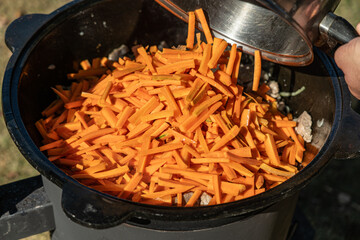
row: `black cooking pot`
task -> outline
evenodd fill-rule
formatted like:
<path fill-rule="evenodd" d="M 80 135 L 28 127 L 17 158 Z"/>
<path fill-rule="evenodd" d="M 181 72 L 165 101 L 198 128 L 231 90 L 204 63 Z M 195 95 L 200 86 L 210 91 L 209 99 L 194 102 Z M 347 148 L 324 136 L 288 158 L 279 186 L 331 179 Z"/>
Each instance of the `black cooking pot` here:
<path fill-rule="evenodd" d="M 169 13 L 152 1 L 130 0 L 90 0 L 86 1 L 74 1 L 48 15 L 37 14 L 24 16 L 12 23 L 6 33 L 6 42 L 13 54 L 7 66 L 3 83 L 2 96 L 3 112 L 7 127 L 14 141 L 27 160 L 45 177 L 62 189 L 62 206 L 65 213 L 74 221 L 86 226 L 96 228 L 106 228 L 130 221 L 135 218 L 152 227 L 151 222 L 162 222 L 157 228 L 180 229 L 183 225 L 185 229 L 204 228 L 223 224 L 250 216 L 296 193 L 310 181 L 326 164 L 335 155 L 346 158 L 360 149 L 360 118 L 350 107 L 350 96 L 341 73 L 332 60 L 321 52 L 315 49 L 316 56 L 312 65 L 301 68 L 290 68 L 278 65 L 275 70 L 283 90 L 290 91 L 305 86 L 306 90 L 300 95 L 286 99 L 296 116 L 307 110 L 313 118 L 313 139 L 304 158 L 313 160 L 300 172 L 284 183 L 264 193 L 239 201 L 213 206 L 185 208 L 156 206 L 141 204 L 117 198 L 94 190 L 82 185 L 57 168 L 38 148 L 41 144 L 41 137 L 35 127 L 35 122 L 41 118 L 41 111 L 56 97 L 49 87 L 58 84 L 69 85 L 66 74 L 73 71 L 73 62 L 96 57 L 106 56 L 115 48 L 123 44 L 130 46 L 139 43 L 146 45 L 157 44 L 165 39 L 169 46 L 184 43 L 187 30 L 187 25 Z"/>

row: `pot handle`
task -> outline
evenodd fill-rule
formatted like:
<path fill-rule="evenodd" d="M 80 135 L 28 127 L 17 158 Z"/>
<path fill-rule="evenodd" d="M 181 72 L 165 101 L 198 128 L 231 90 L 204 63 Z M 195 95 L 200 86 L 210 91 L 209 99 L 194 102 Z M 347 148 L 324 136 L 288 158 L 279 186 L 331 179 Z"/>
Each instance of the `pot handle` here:
<path fill-rule="evenodd" d="M 340 159 L 350 159 L 355 158 L 360 156 L 360 115 L 351 108 L 351 95 L 347 85 L 345 81 L 344 76 L 341 70 L 336 67 L 339 73 L 341 73 L 340 80 L 341 93 L 343 98 L 342 115 L 342 119 L 340 120 L 340 124 L 339 129 L 335 138 L 335 143 L 337 144 L 338 148 L 334 156 L 335 158 Z"/>
<path fill-rule="evenodd" d="M 133 216 L 135 212 L 135 206 L 124 201 L 126 200 L 114 199 L 105 196 L 76 182 L 69 181 L 63 185 L 63 189 L 61 203 L 64 213 L 73 221 L 86 227 L 98 229 L 103 229 L 113 227 L 125 222 L 125 221 Z"/>
<path fill-rule="evenodd" d="M 336 41 L 341 44 L 344 44 L 359 36 L 359 35 L 352 25 L 346 20 L 342 17 L 338 16 L 331 12 L 329 12 L 323 19 L 319 25 L 319 29 L 320 33 L 328 38 Z"/>
<path fill-rule="evenodd" d="M 13 52 L 18 49 L 25 45 L 25 44 L 30 38 L 43 24 L 45 22 L 49 19 L 49 15 L 43 14 L 28 14 L 30 15 L 25 15 L 15 20 L 10 24 L 6 30 L 5 35 L 5 42 L 8 48 Z"/>

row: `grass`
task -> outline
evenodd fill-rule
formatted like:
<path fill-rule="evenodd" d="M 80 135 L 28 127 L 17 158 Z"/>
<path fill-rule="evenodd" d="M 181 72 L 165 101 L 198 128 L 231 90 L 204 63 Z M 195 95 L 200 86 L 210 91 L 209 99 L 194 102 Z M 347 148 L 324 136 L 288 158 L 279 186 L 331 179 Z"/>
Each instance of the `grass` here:
<path fill-rule="evenodd" d="M 24 0 L 1 0 L 0 5 L 0 86 L 2 86 L 3 77 L 6 65 L 11 55 L 11 53 L 6 46 L 4 37 L 7 26 L 14 20 L 24 14 L 39 13 L 49 13 L 70 1 L 68 0 L 30 0 L 32 1 Z M 17 148 L 11 139 L 5 125 L 2 115 L 2 109 L 0 109 L 0 181 L 0 185 L 37 175 L 38 173 L 24 158 L 19 152 Z M 48 231 L 44 233 L 39 234 L 23 239 L 26 240 L 50 240 L 50 235 Z"/>
<path fill-rule="evenodd" d="M 4 40 L 5 31 L 9 23 L 24 14 L 37 13 L 49 13 L 70 1 L 68 0 L 15 0 L 0 0 L 0 63 L 0 85 L 2 85 L 2 78 L 7 63 L 11 55 L 11 53 L 5 45 Z M 38 172 L 29 165 L 19 152 L 9 135 L 6 128 L 2 116 L 0 119 L 0 185 L 2 185 L 14 181 L 30 177 L 38 174 Z M 360 20 L 360 0 L 342 0 L 338 8 L 335 13 L 349 20 L 350 23 L 355 26 Z M 49 234 L 46 233 L 28 238 L 26 240 L 45 239 L 49 239 Z M 0 111 L 0 115 L 2 115 L 1 109 Z"/>
<path fill-rule="evenodd" d="M 360 22 L 360 1 L 358 0 L 342 0 L 339 5 L 335 12 L 338 15 L 343 17 L 349 21 L 354 27 Z"/>
<path fill-rule="evenodd" d="M 6 46 L 4 40 L 5 31 L 9 23 L 24 14 L 39 13 L 49 13 L 68 2 L 70 0 L 34 0 L 30 1 L 24 0 L 1 0 L 0 7 L 0 77 L 0 83 L 2 86 L 2 81 L 6 65 L 11 55 L 11 53 Z M 1 116 L 0 123 L 0 185 L 32 176 L 37 175 L 37 171 L 31 167 L 25 159 L 24 159 L 11 139 L 5 126 L 4 119 Z M 2 116 L 2 113 L 0 109 L 0 115 Z"/>

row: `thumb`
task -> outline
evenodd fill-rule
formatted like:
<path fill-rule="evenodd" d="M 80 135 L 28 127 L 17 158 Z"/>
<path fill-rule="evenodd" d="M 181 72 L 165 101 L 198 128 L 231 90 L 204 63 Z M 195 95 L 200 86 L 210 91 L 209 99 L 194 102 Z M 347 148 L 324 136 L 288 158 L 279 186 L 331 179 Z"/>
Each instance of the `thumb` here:
<path fill-rule="evenodd" d="M 343 72 L 350 91 L 356 98 L 360 99 L 360 37 L 357 37 L 348 43 L 341 46 L 336 50 L 334 58 L 337 65 Z M 360 30 L 360 23 L 357 27 L 358 31 Z"/>
<path fill-rule="evenodd" d="M 356 27 L 356 29 L 359 35 L 360 35 L 360 23 L 358 23 Z"/>

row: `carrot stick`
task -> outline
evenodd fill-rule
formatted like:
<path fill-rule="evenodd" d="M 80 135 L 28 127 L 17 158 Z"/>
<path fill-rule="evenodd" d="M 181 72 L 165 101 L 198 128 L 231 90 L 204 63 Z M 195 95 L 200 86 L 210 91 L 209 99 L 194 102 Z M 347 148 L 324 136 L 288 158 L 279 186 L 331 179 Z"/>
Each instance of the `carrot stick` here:
<path fill-rule="evenodd" d="M 194 122 L 192 126 L 189 126 L 188 130 L 189 132 L 193 132 L 196 128 L 200 126 L 201 122 L 202 123 L 212 114 L 222 105 L 220 102 L 218 102 L 211 106 L 208 111 L 205 111 L 198 116 L 197 120 Z M 181 124 L 180 127 L 181 129 Z"/>
<path fill-rule="evenodd" d="M 240 132 L 240 128 L 236 125 L 232 127 L 229 132 L 228 132 L 216 143 L 215 144 L 210 150 L 210 152 L 213 152 L 224 146 L 226 144 L 231 140 L 236 137 L 239 133 Z"/>
<path fill-rule="evenodd" d="M 216 200 L 216 203 L 219 204 L 221 203 L 221 190 L 220 186 L 222 181 L 221 181 L 219 176 L 218 175 L 214 175 L 212 179 L 213 184 L 213 188 L 215 192 L 215 195 L 214 196 Z"/>
<path fill-rule="evenodd" d="M 116 124 L 118 120 L 114 113 L 110 108 L 106 107 L 103 107 L 105 108 L 102 108 L 101 113 L 102 115 L 106 120 L 111 127 L 114 128 L 116 127 Z"/>
<path fill-rule="evenodd" d="M 227 165 L 228 166 L 232 168 L 240 174 L 244 176 L 251 177 L 255 176 L 253 175 L 255 174 L 240 164 L 235 162 L 229 162 L 231 163 L 226 163 Z"/>
<path fill-rule="evenodd" d="M 232 44 L 231 51 L 230 50 L 230 55 L 226 69 L 225 73 L 231 76 L 233 71 L 233 70 L 236 57 L 237 47 L 237 45 L 236 44 Z"/>
<path fill-rule="evenodd" d="M 132 67 L 121 70 L 117 70 L 117 69 L 112 72 L 112 77 L 115 79 L 119 79 L 136 71 L 140 71 L 144 69 L 145 67 L 145 65 L 139 65 L 141 66 Z"/>
<path fill-rule="evenodd" d="M 182 143 L 167 143 L 160 147 L 149 149 L 150 150 L 141 151 L 140 154 L 144 155 L 148 155 L 163 152 L 170 151 L 184 147 Z"/>
<path fill-rule="evenodd" d="M 193 194 L 189 200 L 186 204 L 185 207 L 192 207 L 199 198 L 202 193 L 202 191 L 200 190 L 195 190 Z"/>
<path fill-rule="evenodd" d="M 179 116 L 181 112 L 179 106 L 178 106 L 172 93 L 168 86 L 164 86 L 163 88 L 162 86 L 161 92 L 165 97 L 169 105 L 170 109 L 172 109 L 174 111 L 174 115 L 177 116 Z"/>
<path fill-rule="evenodd" d="M 293 121 L 285 120 L 275 120 L 274 122 L 276 127 L 281 128 L 295 127 L 297 126 L 297 122 Z"/>
<path fill-rule="evenodd" d="M 213 163 L 224 163 L 229 162 L 231 161 L 227 158 L 193 158 L 192 160 L 191 158 L 191 163 L 196 164 Z"/>
<path fill-rule="evenodd" d="M 114 128 L 103 128 L 105 129 L 100 129 L 96 131 L 91 132 L 87 134 L 78 140 L 76 141 L 74 145 L 76 146 L 83 142 L 99 137 L 105 135 L 110 134 L 116 131 L 115 130 Z"/>
<path fill-rule="evenodd" d="M 134 110 L 134 109 L 129 106 L 126 106 L 122 113 L 120 115 L 117 122 L 116 121 L 115 127 L 118 128 L 122 128 L 130 116 L 133 114 Z"/>
<path fill-rule="evenodd" d="M 189 18 L 188 21 L 188 34 L 186 42 L 186 45 L 188 49 L 193 49 L 195 34 L 195 13 L 191 11 L 189 12 L 188 13 Z"/>
<path fill-rule="evenodd" d="M 184 169 L 188 168 L 188 166 L 184 161 L 182 157 L 180 155 L 177 150 L 173 150 L 172 152 L 175 159 L 180 168 Z"/>
<path fill-rule="evenodd" d="M 152 121 L 158 119 L 170 117 L 174 116 L 174 110 L 166 110 L 158 112 L 143 116 L 142 118 L 141 116 L 141 120 L 144 122 Z"/>
<path fill-rule="evenodd" d="M 196 67 L 195 66 L 195 61 L 192 59 L 188 60 L 180 61 L 162 66 L 156 68 L 156 71 L 160 74 L 168 74 L 173 73 L 179 69 L 180 68 L 188 69 Z"/>
<path fill-rule="evenodd" d="M 51 88 L 60 98 L 63 102 L 63 103 L 67 103 L 69 102 L 69 98 L 61 92 L 58 90 L 54 88 Z"/>
<path fill-rule="evenodd" d="M 259 86 L 261 74 L 261 54 L 259 50 L 255 50 L 254 55 L 254 73 L 252 89 L 253 91 L 257 91 Z"/>
<path fill-rule="evenodd" d="M 61 147 L 64 143 L 64 142 L 61 138 L 60 140 L 49 143 L 40 147 L 40 151 L 46 151 L 46 150 L 58 147 Z"/>
<path fill-rule="evenodd" d="M 179 188 L 175 188 L 167 190 L 160 191 L 152 193 L 144 194 L 141 195 L 142 198 L 152 198 L 154 199 L 163 197 L 169 195 L 175 195 L 179 193 L 183 193 L 193 188 L 193 186 L 186 186 Z"/>
<path fill-rule="evenodd" d="M 122 194 L 118 197 L 124 198 L 126 199 L 134 190 L 137 187 L 143 176 L 142 177 L 142 173 L 138 172 L 137 171 L 126 185 L 123 190 Z"/>
<path fill-rule="evenodd" d="M 212 56 L 211 57 L 208 63 L 208 67 L 211 68 L 215 68 L 219 59 L 220 59 L 221 55 L 224 51 L 228 45 L 228 43 L 224 40 L 222 40 L 218 47 L 215 49 L 213 48 Z"/>
<path fill-rule="evenodd" d="M 252 157 L 251 152 L 251 148 L 249 147 L 243 147 L 241 148 L 233 149 L 228 151 L 228 153 L 230 153 L 236 156 L 241 157 Z"/>
<path fill-rule="evenodd" d="M 195 75 L 200 78 L 204 81 L 208 83 L 219 90 L 220 91 L 227 96 L 231 98 L 233 98 L 234 97 L 232 93 L 227 89 L 227 87 L 220 83 L 215 80 L 212 79 L 206 76 L 202 75 L 198 73 Z"/>
<path fill-rule="evenodd" d="M 222 99 L 222 95 L 221 94 L 217 94 L 217 95 L 203 102 L 199 105 L 195 107 L 194 108 L 192 112 L 195 116 L 199 116 L 203 111 L 215 103 L 221 100 Z"/>
<path fill-rule="evenodd" d="M 214 74 L 217 79 L 226 86 L 230 86 L 232 83 L 231 76 L 226 73 L 225 72 L 221 70 L 217 70 Z"/>
<path fill-rule="evenodd" d="M 103 92 L 99 100 L 99 103 L 100 105 L 104 105 L 107 97 L 108 97 L 108 96 L 113 84 L 112 81 L 108 81 L 106 87 Z"/>
<path fill-rule="evenodd" d="M 213 40 L 212 35 L 210 31 L 209 26 L 206 19 L 204 14 L 203 9 L 199 8 L 201 9 L 196 9 L 195 12 L 197 19 L 199 19 L 200 22 L 208 44 L 214 43 L 213 42 Z"/>
<path fill-rule="evenodd" d="M 260 166 L 260 168 L 268 172 L 279 176 L 287 177 L 291 177 L 296 173 L 284 171 L 276 169 L 264 163 L 263 162 Z"/>
<path fill-rule="evenodd" d="M 303 145 L 299 140 L 296 134 L 294 129 L 289 127 L 287 128 L 286 128 L 289 132 L 291 136 L 292 140 L 293 139 L 297 146 L 301 151 L 305 151 L 305 149 Z"/>
<path fill-rule="evenodd" d="M 242 54 L 243 53 L 239 51 L 239 52 L 236 53 L 236 56 L 233 69 L 232 74 L 232 80 L 233 84 L 237 84 L 238 77 L 240 66 Z"/>
<path fill-rule="evenodd" d="M 205 153 L 208 153 L 209 151 L 208 145 L 207 145 L 202 132 L 201 130 L 202 129 L 198 127 L 196 130 L 197 134 L 198 134 L 198 138 L 200 143 L 200 145 Z"/>
<path fill-rule="evenodd" d="M 154 109 L 156 108 L 159 102 L 158 101 L 156 97 L 153 97 L 144 105 L 135 113 L 130 117 L 128 119 L 129 122 L 136 124 L 140 122 L 141 122 L 141 116 L 149 113 Z"/>
<path fill-rule="evenodd" d="M 208 63 L 211 57 L 211 53 L 212 47 L 210 43 L 208 43 L 205 48 L 203 54 L 198 71 L 203 75 L 207 75 L 206 74 L 208 71 Z"/>
<path fill-rule="evenodd" d="M 145 61 L 146 64 L 148 68 L 149 68 L 152 73 L 156 73 L 155 68 L 153 66 L 152 61 L 152 57 L 147 54 L 145 49 L 142 46 L 137 49 L 137 50 L 140 55 L 141 56 L 142 56 Z"/>
<path fill-rule="evenodd" d="M 114 169 L 96 173 L 90 174 L 76 174 L 71 176 L 74 178 L 79 178 L 77 179 L 86 178 L 105 179 L 116 177 L 121 175 L 129 171 L 128 165 L 127 167 L 125 164 L 125 166 L 114 168 Z"/>

